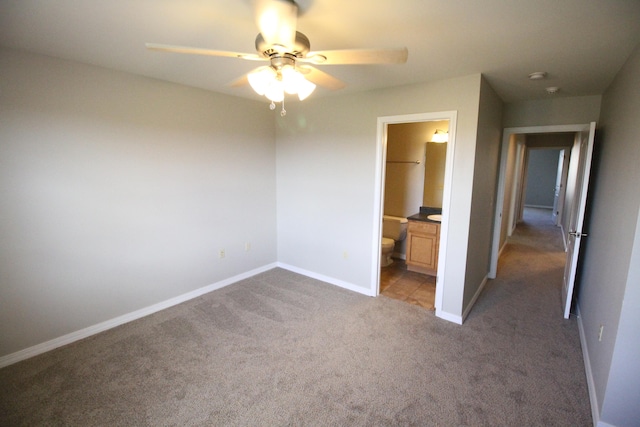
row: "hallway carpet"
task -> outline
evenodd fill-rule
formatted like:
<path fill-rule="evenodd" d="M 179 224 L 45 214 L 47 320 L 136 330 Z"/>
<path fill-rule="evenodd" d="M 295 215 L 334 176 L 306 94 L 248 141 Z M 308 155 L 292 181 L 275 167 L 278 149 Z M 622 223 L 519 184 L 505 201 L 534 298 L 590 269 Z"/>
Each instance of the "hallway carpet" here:
<path fill-rule="evenodd" d="M 423 308 L 384 297 L 370 298 L 277 268 L 158 313 L 0 370 L 0 426 L 64 425 L 69 426 L 277 426 L 281 425 L 342 426 L 591 426 L 590 408 L 576 321 L 563 319 L 560 305 L 561 251 L 547 251 L 557 243 L 557 230 L 542 221 L 527 221 L 509 244 L 500 263 L 499 277 L 489 283 L 463 326 L 441 320 Z"/>

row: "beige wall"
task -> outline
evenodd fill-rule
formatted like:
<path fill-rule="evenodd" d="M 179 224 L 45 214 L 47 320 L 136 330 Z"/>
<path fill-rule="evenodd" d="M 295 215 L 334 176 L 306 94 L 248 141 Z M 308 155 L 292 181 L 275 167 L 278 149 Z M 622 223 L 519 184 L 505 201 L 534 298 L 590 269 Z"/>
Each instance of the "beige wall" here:
<path fill-rule="evenodd" d="M 410 123 L 392 124 L 388 126 L 384 205 L 384 214 L 402 217 L 406 217 L 418 212 L 422 202 L 425 172 L 425 149 L 426 131 L 424 122 Z M 419 164 L 413 163 L 419 160 Z"/>
<path fill-rule="evenodd" d="M 597 131 L 594 166 L 588 203 L 590 216 L 587 225 L 588 235 L 583 250 L 579 297 L 580 321 L 584 332 L 585 358 L 589 363 L 596 408 L 601 418 L 596 420 L 604 425 L 627 426 L 637 425 L 640 415 L 640 407 L 637 403 L 640 395 L 640 365 L 638 361 L 640 342 L 637 335 L 640 328 L 640 220 L 640 167 L 640 92 L 640 46 L 638 46 L 603 96 L 601 123 Z M 602 340 L 598 340 L 599 325 L 603 325 Z"/>
<path fill-rule="evenodd" d="M 456 79 L 341 96 L 309 99 L 302 103 L 290 104 L 286 118 L 277 120 L 278 232 L 278 257 L 281 262 L 353 285 L 366 292 L 372 288 L 374 270 L 372 252 L 379 245 L 373 239 L 377 218 L 374 218 L 376 183 L 377 117 L 457 110 L 457 124 L 447 256 L 456 266 L 446 270 L 443 311 L 461 317 L 466 266 L 457 264 L 462 259 L 466 259 L 473 183 L 481 76 L 475 75 Z"/>
<path fill-rule="evenodd" d="M 479 108 L 477 139 L 475 154 L 472 201 L 469 230 L 469 246 L 466 256 L 466 273 L 462 307 L 463 313 L 467 313 L 478 294 L 481 284 L 486 280 L 489 273 L 496 191 L 499 168 L 500 144 L 502 133 L 502 122 L 503 104 L 501 100 L 484 78 L 481 82 Z"/>
<path fill-rule="evenodd" d="M 556 125 L 579 124 L 589 123 L 598 120 L 600 113 L 600 106 L 602 97 L 598 95 L 592 96 L 550 98 L 541 100 L 525 101 L 506 104 L 504 109 L 503 118 L 503 127 L 547 126 Z"/>
<path fill-rule="evenodd" d="M 526 144 L 528 148 L 568 148 L 573 145 L 575 133 L 571 132 L 561 132 L 559 133 L 531 134 L 526 135 Z M 578 125 L 583 123 L 574 123 Z M 585 124 L 590 122 L 584 122 Z"/>
<path fill-rule="evenodd" d="M 276 261 L 275 174 L 275 145 L 273 115 L 263 103 L 225 96 L 81 64 L 0 49 L 0 279 L 0 357 L 130 313 Z M 219 248 L 227 250 L 225 259 L 218 258 Z M 251 242 L 251 252 L 245 252 L 245 242 Z"/>
<path fill-rule="evenodd" d="M 555 190 L 558 172 L 560 149 L 556 148 L 553 149 L 528 149 L 528 162 L 525 195 L 525 206 L 536 207 L 553 208 L 555 197 Z"/>

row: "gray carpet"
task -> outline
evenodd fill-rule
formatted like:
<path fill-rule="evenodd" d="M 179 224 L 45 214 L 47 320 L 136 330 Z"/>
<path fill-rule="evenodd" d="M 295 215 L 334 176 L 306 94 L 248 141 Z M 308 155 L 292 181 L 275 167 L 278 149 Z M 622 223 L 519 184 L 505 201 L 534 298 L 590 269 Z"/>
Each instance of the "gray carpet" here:
<path fill-rule="evenodd" d="M 562 319 L 559 294 L 563 258 L 549 249 L 557 242 L 557 231 L 543 220 L 533 218 L 514 238 L 502 258 L 498 280 L 490 281 L 463 327 L 436 318 L 429 310 L 384 297 L 370 298 L 277 268 L 164 311 L 0 370 L 0 425 L 145 426 L 227 425 L 231 426 L 326 425 L 399 426 L 591 426 L 590 408 L 576 321 Z"/>

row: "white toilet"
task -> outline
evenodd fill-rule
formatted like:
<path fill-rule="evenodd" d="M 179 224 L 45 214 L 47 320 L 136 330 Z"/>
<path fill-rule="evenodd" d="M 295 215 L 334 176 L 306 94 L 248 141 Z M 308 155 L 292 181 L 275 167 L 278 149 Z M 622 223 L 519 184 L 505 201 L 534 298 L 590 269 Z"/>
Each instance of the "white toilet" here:
<path fill-rule="evenodd" d="M 384 215 L 383 218 L 383 235 L 381 245 L 381 267 L 385 267 L 390 265 L 394 262 L 391 257 L 393 253 L 396 242 L 404 240 L 406 236 L 408 221 L 406 218 Z"/>

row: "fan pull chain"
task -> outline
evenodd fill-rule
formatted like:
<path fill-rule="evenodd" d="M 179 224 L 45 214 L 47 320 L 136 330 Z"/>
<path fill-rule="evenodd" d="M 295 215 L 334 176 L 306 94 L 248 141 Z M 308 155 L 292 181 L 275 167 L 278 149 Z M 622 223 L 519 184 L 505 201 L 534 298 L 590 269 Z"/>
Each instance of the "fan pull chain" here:
<path fill-rule="evenodd" d="M 280 114 L 282 117 L 286 116 L 286 112 L 284 104 L 284 100 L 283 98 L 282 104 L 282 108 Z M 276 106 L 275 102 L 273 101 L 272 101 L 269 106 L 270 110 L 275 110 Z"/>

